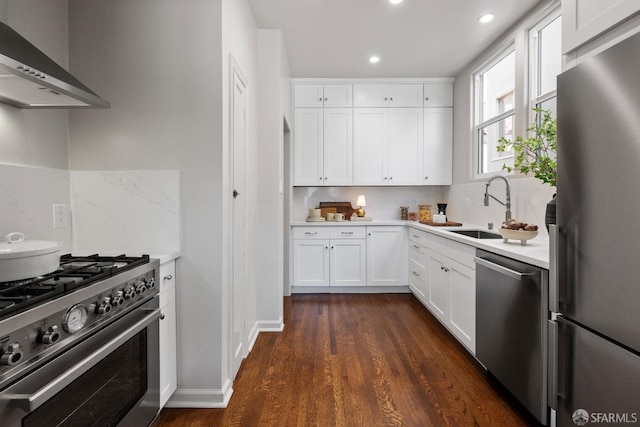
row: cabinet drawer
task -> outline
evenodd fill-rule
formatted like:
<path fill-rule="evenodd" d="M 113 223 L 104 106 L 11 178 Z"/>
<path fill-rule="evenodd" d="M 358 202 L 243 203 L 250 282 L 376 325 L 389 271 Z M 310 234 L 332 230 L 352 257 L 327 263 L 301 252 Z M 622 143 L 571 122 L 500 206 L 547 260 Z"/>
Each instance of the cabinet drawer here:
<path fill-rule="evenodd" d="M 475 265 L 473 260 L 475 255 L 475 247 L 454 241 L 443 237 L 432 235 L 429 239 L 428 248 L 436 252 L 460 263 L 475 270 Z"/>
<path fill-rule="evenodd" d="M 410 227 L 408 231 L 409 231 L 409 241 L 415 243 L 421 244 L 422 245 L 426 245 L 428 238 L 428 233 L 424 231 L 413 228 Z"/>
<path fill-rule="evenodd" d="M 159 287 L 159 291 L 162 295 L 163 292 L 173 288 L 175 288 L 176 281 L 175 266 L 175 261 L 170 261 L 160 265 L 159 274 L 159 278 L 160 282 Z"/>
<path fill-rule="evenodd" d="M 293 232 L 293 239 L 330 239 L 330 227 L 319 226 L 317 227 L 294 227 Z"/>
<path fill-rule="evenodd" d="M 365 227 L 360 226 L 350 227 L 339 227 L 332 227 L 330 230 L 330 239 L 344 239 L 355 238 L 362 239 L 366 238 L 366 232 Z"/>
<path fill-rule="evenodd" d="M 409 243 L 409 255 L 410 261 L 416 262 L 422 266 L 427 266 L 427 250 L 424 246 L 413 243 Z"/>

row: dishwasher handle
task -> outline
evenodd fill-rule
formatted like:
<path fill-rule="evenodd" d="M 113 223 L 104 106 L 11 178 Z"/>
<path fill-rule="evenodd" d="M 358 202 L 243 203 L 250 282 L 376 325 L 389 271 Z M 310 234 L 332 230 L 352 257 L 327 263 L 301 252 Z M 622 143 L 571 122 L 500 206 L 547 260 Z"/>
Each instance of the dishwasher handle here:
<path fill-rule="evenodd" d="M 474 261 L 475 263 L 483 266 L 510 277 L 514 279 L 522 281 L 526 277 L 533 276 L 533 273 L 526 272 L 522 273 L 492 262 L 482 258 L 474 257 Z"/>

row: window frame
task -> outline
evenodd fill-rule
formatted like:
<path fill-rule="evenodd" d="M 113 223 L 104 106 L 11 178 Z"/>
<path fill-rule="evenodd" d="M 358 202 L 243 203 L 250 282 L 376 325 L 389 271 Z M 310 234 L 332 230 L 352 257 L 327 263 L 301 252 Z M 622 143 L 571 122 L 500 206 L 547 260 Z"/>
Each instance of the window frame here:
<path fill-rule="evenodd" d="M 469 120 L 469 182 L 485 180 L 489 177 L 497 174 L 518 177 L 523 175 L 514 172 L 508 173 L 502 170 L 494 172 L 480 172 L 482 157 L 480 136 L 478 131 L 483 127 L 498 122 L 511 115 L 514 136 L 523 135 L 526 131 L 537 118 L 533 108 L 537 105 L 557 97 L 557 89 L 534 97 L 534 91 L 538 86 L 533 82 L 532 78 L 540 79 L 538 70 L 533 68 L 531 57 L 532 53 L 531 36 L 533 31 L 538 32 L 559 17 L 562 19 L 562 9 L 560 1 L 553 1 L 523 18 L 513 31 L 507 33 L 480 57 L 476 61 L 468 76 L 470 87 L 469 93 L 470 97 L 469 102 L 470 109 Z M 508 54 L 509 49 L 513 49 L 515 53 L 515 83 L 514 106 L 513 110 L 494 117 L 482 123 L 478 123 L 481 112 L 478 106 L 478 91 L 482 89 L 476 83 L 476 76 L 485 72 Z M 566 59 L 563 54 L 561 61 L 562 73 Z M 514 155 L 502 155 L 501 159 L 507 160 Z M 537 59 L 536 66 L 541 62 Z"/>
<path fill-rule="evenodd" d="M 480 137 L 480 133 L 482 129 L 498 123 L 507 118 L 513 116 L 512 129 L 515 128 L 517 97 L 517 62 L 518 58 L 515 40 L 512 39 L 504 44 L 491 55 L 488 60 L 474 70 L 471 75 L 472 91 L 473 95 L 472 100 L 473 107 L 472 124 L 472 133 L 473 155 L 472 176 L 475 178 L 483 178 L 502 172 L 480 172 L 480 163 L 483 156 L 481 147 L 482 141 Z M 492 117 L 486 120 L 482 121 L 483 110 L 481 106 L 484 100 L 480 95 L 483 91 L 482 83 L 478 84 L 478 80 L 488 71 L 512 53 L 515 55 L 514 68 L 514 99 L 513 108 Z M 513 154 L 505 154 L 498 157 L 502 160 L 512 158 Z M 505 95 L 509 93 L 505 91 Z"/>

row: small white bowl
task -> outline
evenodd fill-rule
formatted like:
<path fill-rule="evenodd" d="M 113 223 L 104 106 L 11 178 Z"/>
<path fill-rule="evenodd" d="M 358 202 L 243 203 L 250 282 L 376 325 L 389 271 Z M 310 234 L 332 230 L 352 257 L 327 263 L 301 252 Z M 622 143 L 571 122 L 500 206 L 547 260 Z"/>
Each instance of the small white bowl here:
<path fill-rule="evenodd" d="M 508 243 L 508 239 L 516 240 L 520 240 L 521 245 L 525 246 L 527 241 L 533 239 L 538 235 L 538 231 L 512 230 L 503 228 L 499 228 L 498 231 L 502 235 L 504 243 Z"/>

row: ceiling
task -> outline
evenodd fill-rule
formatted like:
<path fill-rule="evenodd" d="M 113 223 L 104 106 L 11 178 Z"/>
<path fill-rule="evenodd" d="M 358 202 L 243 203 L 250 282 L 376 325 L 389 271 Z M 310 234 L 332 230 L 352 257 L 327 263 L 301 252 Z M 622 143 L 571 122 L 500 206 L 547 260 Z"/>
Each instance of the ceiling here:
<path fill-rule="evenodd" d="M 397 5 L 390 4 L 388 0 L 248 0 L 259 29 L 282 29 L 292 77 L 305 78 L 441 77 L 453 76 L 465 66 L 533 7 L 545 0 L 407 0 Z M 487 24 L 480 24 L 476 19 L 486 12 L 495 13 L 495 19 Z M 378 55 L 381 61 L 376 64 L 369 64 L 368 57 Z"/>

